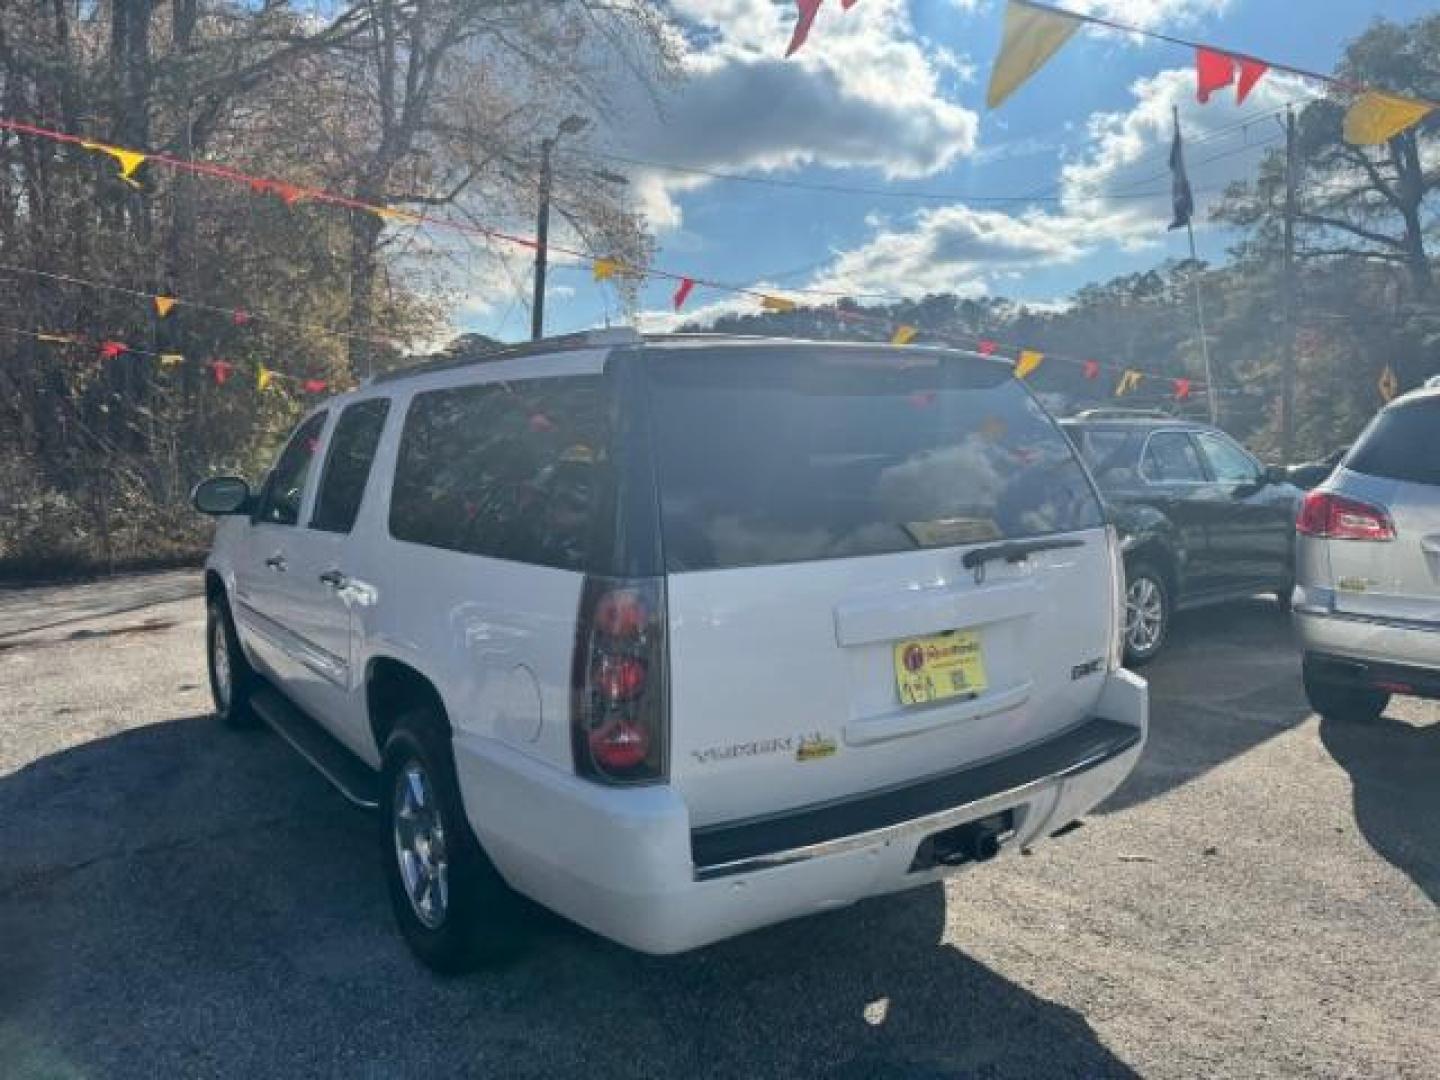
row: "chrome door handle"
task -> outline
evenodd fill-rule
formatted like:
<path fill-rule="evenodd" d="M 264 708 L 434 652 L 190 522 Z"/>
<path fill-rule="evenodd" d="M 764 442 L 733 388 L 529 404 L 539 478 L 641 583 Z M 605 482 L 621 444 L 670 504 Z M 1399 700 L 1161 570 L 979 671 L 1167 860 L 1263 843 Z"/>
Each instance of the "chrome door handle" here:
<path fill-rule="evenodd" d="M 280 552 L 269 557 L 264 560 L 266 566 L 271 569 L 280 572 L 285 572 L 287 568 L 287 562 L 285 556 Z"/>
<path fill-rule="evenodd" d="M 349 583 L 349 579 L 343 572 L 337 569 L 332 569 L 319 574 L 319 581 L 336 589 L 344 589 Z"/>
<path fill-rule="evenodd" d="M 1421 547 L 1428 555 L 1440 555 L 1440 535 L 1424 537 L 1421 542 Z"/>

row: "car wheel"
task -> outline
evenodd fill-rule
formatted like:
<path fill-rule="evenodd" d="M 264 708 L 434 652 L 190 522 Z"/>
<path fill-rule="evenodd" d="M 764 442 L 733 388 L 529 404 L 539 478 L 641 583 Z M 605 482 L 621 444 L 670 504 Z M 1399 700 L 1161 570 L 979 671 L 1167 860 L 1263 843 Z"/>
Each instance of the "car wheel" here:
<path fill-rule="evenodd" d="M 424 964 L 441 974 L 457 974 L 514 956 L 524 944 L 521 901 L 506 885 L 473 834 L 464 814 L 444 720 L 427 709 L 400 718 L 384 749 L 380 801 L 383 862 L 392 908 L 407 945 Z"/>
<path fill-rule="evenodd" d="M 1363 722 L 1372 722 L 1380 718 L 1389 704 L 1391 696 L 1388 692 L 1359 687 L 1343 686 L 1317 679 L 1307 665 L 1304 671 L 1304 687 L 1307 698 L 1313 710 L 1325 719 L 1336 721 Z"/>
<path fill-rule="evenodd" d="M 1173 607 L 1169 586 L 1163 574 L 1153 564 L 1138 562 L 1127 568 L 1126 593 L 1125 657 L 1130 666 L 1140 666 L 1150 661 L 1159 653 L 1167 638 Z"/>
<path fill-rule="evenodd" d="M 240 647 L 228 606 L 222 599 L 212 597 L 207 606 L 207 665 L 216 715 L 226 725 L 239 728 L 256 726 L 257 718 L 248 705 L 255 681 L 255 676 Z"/>

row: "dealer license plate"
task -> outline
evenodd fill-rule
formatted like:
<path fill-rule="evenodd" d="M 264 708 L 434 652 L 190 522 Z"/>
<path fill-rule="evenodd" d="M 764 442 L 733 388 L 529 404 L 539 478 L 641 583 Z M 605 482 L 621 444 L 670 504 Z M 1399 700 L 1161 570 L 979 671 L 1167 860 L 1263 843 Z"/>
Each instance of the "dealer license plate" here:
<path fill-rule="evenodd" d="M 987 683 L 979 631 L 958 631 L 907 639 L 894 644 L 894 664 L 900 701 L 907 705 L 924 704 L 959 696 L 973 696 L 985 690 Z"/>

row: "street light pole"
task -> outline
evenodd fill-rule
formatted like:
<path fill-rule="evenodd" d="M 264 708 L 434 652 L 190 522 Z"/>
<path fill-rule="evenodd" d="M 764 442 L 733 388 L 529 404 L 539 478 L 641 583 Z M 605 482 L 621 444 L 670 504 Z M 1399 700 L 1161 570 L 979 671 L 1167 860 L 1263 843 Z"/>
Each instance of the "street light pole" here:
<path fill-rule="evenodd" d="M 554 136 L 548 137 L 541 142 L 541 163 L 534 271 L 534 285 L 532 301 L 532 340 L 538 340 L 544 336 L 544 306 L 548 251 L 548 239 L 552 178 L 552 153 L 560 137 L 580 132 L 589 125 L 589 120 L 572 114 L 561 121 Z"/>

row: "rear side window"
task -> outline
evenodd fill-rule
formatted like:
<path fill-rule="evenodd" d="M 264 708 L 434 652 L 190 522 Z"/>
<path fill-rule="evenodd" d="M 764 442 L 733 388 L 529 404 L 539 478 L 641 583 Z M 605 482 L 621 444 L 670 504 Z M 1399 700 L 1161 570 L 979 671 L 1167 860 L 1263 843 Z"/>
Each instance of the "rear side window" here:
<path fill-rule="evenodd" d="M 255 516 L 256 522 L 292 526 L 297 522 L 306 482 L 326 419 L 326 413 L 322 411 L 305 420 L 291 438 L 267 478 Z"/>
<path fill-rule="evenodd" d="M 1260 473 L 1255 461 L 1242 449 L 1227 438 L 1202 431 L 1196 437 L 1203 450 L 1215 479 L 1225 483 L 1252 483 L 1259 479 Z"/>
<path fill-rule="evenodd" d="M 1120 486 L 1136 483 L 1139 452 L 1139 438 L 1135 432 L 1118 429 L 1088 428 L 1072 427 L 1071 430 L 1096 480 L 1102 485 Z"/>
<path fill-rule="evenodd" d="M 1204 482 L 1207 478 L 1196 447 L 1188 432 L 1157 432 L 1149 438 L 1142 464 L 1142 471 L 1146 479 L 1155 482 Z"/>
<path fill-rule="evenodd" d="M 602 490 L 608 482 L 610 463 L 609 398 L 602 375 L 541 379 L 452 388 L 417 394 L 408 409 L 396 466 L 389 518 L 390 532 L 396 539 L 485 556 L 574 570 L 588 567 Z"/>
<path fill-rule="evenodd" d="M 347 534 L 354 525 L 390 404 L 389 399 L 377 398 L 353 403 L 342 412 L 331 438 L 321 483 L 310 523 L 311 528 Z"/>
<path fill-rule="evenodd" d="M 1068 440 L 1024 387 L 999 365 L 971 358 L 920 354 L 901 362 L 894 352 L 779 348 L 646 350 L 654 456 L 658 473 L 665 560 L 669 571 L 683 571 L 849 557 L 976 543 L 1096 527 L 1103 522 L 1100 504 Z"/>
<path fill-rule="evenodd" d="M 1365 431 L 1344 463 L 1345 468 L 1370 475 L 1403 482 L 1440 485 L 1440 397 L 1430 397 L 1383 410 Z"/>

